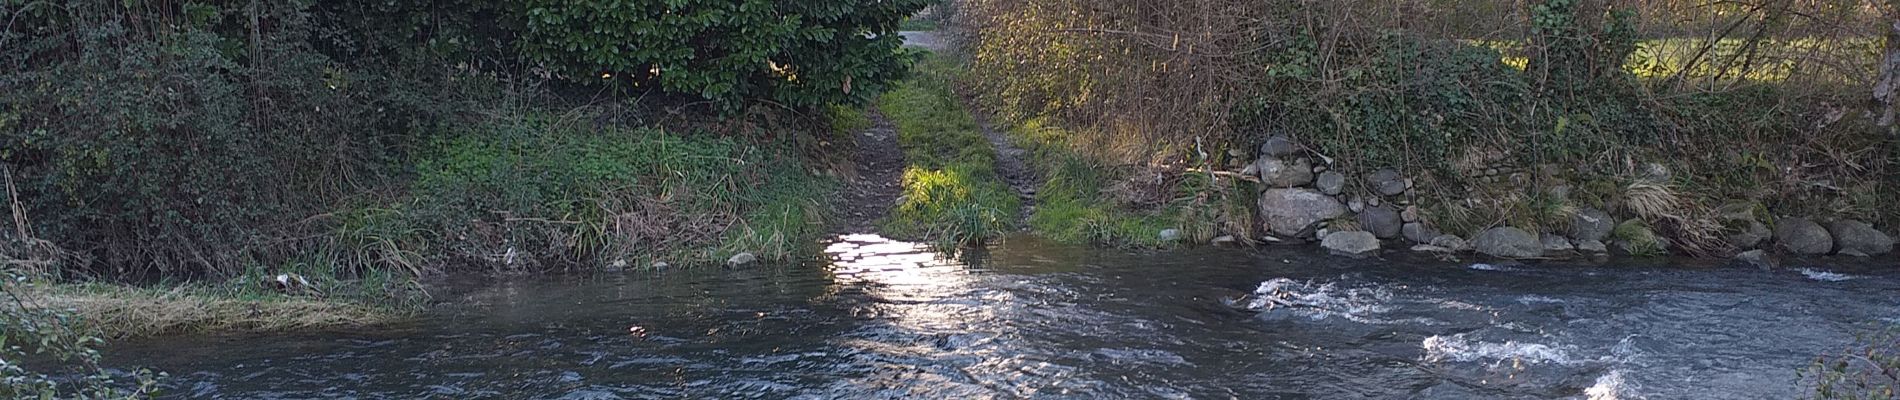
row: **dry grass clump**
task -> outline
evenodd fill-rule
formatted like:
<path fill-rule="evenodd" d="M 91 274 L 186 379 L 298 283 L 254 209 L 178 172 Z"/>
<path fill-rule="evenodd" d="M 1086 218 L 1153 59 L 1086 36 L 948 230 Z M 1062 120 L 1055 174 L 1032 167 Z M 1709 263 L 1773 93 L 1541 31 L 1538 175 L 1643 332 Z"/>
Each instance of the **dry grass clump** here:
<path fill-rule="evenodd" d="M 1642 181 L 1638 181 L 1626 186 L 1621 203 L 1627 212 L 1647 220 L 1668 219 L 1680 219 L 1682 201 L 1677 195 L 1672 187 L 1667 184 Z"/>
<path fill-rule="evenodd" d="M 281 297 L 248 299 L 209 295 L 186 289 L 157 290 L 104 285 L 76 286 L 57 285 L 28 288 L 26 298 L 36 307 L 71 310 L 89 327 L 112 339 L 201 332 L 284 332 L 320 328 L 358 327 L 381 324 L 402 316 L 399 312 L 362 305 L 311 298 Z"/>

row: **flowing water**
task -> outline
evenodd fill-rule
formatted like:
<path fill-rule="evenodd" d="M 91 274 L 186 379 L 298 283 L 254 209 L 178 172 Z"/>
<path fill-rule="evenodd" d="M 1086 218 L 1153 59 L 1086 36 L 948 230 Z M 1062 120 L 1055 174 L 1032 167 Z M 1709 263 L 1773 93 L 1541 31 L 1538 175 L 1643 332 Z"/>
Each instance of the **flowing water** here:
<path fill-rule="evenodd" d="M 318 332 L 249 337 L 179 337 L 124 344 L 108 350 L 115 366 L 148 366 L 170 373 L 167 396 L 195 398 L 510 398 L 610 399 L 659 398 L 997 398 L 1332 399 L 1373 398 L 1786 399 L 1800 396 L 1797 373 L 1818 354 L 1845 347 L 1870 327 L 1900 322 L 1900 275 L 1888 267 L 1809 264 L 1778 271 L 1683 265 L 1495 265 L 1407 258 L 1345 259 L 1291 247 L 1253 252 L 1217 249 L 1138 253 L 1049 245 L 1030 239 L 1016 239 L 953 263 L 914 245 L 855 235 L 831 246 L 828 264 L 757 269 L 684 271 L 510 280 L 439 299 L 448 303 L 412 323 L 354 332 Z"/>

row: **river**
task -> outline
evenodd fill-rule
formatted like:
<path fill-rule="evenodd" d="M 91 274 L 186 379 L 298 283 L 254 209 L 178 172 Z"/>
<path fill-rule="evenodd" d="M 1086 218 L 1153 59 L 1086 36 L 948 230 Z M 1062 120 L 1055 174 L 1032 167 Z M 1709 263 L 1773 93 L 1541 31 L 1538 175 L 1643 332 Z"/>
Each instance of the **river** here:
<path fill-rule="evenodd" d="M 107 350 L 111 366 L 148 366 L 169 373 L 166 396 L 186 398 L 509 398 L 590 399 L 701 398 L 893 399 L 897 398 L 1444 399 L 1787 399 L 1801 396 L 1796 374 L 1818 354 L 1850 346 L 1856 334 L 1900 320 L 1900 276 L 1891 266 L 1813 265 L 1770 271 L 1681 262 L 1499 265 L 1388 254 L 1386 258 L 1334 258 L 1304 247 L 1133 252 L 1055 245 L 1020 237 L 952 262 L 923 246 L 852 235 L 827 248 L 828 262 L 737 270 L 713 269 L 508 279 L 438 297 L 443 304 L 416 321 L 369 330 L 232 337 L 171 337 L 119 344 Z"/>

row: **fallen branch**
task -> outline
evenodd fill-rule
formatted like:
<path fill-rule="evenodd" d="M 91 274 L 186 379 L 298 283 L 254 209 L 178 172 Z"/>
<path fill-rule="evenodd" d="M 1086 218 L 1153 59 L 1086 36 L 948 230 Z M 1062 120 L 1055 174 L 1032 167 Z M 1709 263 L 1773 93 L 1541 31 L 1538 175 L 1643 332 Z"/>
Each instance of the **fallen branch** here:
<path fill-rule="evenodd" d="M 1258 183 L 1262 181 L 1257 177 L 1230 171 L 1212 170 L 1196 168 L 1186 168 L 1185 171 L 1193 173 L 1204 173 L 1214 176 L 1225 177 Z"/>

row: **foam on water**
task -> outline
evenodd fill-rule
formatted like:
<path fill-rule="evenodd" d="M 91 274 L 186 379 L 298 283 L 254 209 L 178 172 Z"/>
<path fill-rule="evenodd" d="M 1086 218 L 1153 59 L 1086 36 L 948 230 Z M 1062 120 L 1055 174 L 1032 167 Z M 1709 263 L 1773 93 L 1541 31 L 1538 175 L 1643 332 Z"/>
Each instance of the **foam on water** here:
<path fill-rule="evenodd" d="M 1816 270 L 1807 268 L 1803 268 L 1798 271 L 1812 280 L 1830 282 L 1837 282 L 1850 280 L 1855 278 L 1854 276 L 1832 272 Z"/>
<path fill-rule="evenodd" d="M 1245 306 L 1249 309 L 1259 311 L 1284 311 L 1307 316 L 1314 320 L 1323 320 L 1330 317 L 1336 317 L 1363 323 L 1382 323 L 1387 322 L 1375 316 L 1390 312 L 1391 292 L 1377 287 L 1363 287 L 1342 289 L 1335 283 L 1316 284 L 1310 281 L 1296 281 L 1285 278 L 1277 278 L 1261 283 L 1254 293 L 1254 298 Z"/>
<path fill-rule="evenodd" d="M 1424 362 L 1471 362 L 1487 360 L 1517 360 L 1535 364 L 1545 363 L 1564 364 L 1572 364 L 1587 360 L 1575 360 L 1569 354 L 1570 348 L 1536 343 L 1524 343 L 1513 341 L 1500 343 L 1480 342 L 1468 340 L 1463 333 L 1450 336 L 1432 336 L 1424 339 L 1422 346 L 1425 351 Z"/>
<path fill-rule="evenodd" d="M 1639 393 L 1640 386 L 1626 379 L 1622 370 L 1612 370 L 1598 378 L 1591 387 L 1585 389 L 1584 393 L 1588 400 L 1629 400 L 1644 399 L 1645 397 Z"/>
<path fill-rule="evenodd" d="M 1467 267 L 1472 270 L 1489 271 L 1508 271 L 1509 269 L 1504 267 L 1483 263 L 1474 263 Z"/>
<path fill-rule="evenodd" d="M 1527 305 L 1534 304 L 1561 304 L 1566 302 L 1560 299 L 1538 295 L 1524 295 L 1519 297 L 1515 300 L 1521 304 Z"/>

